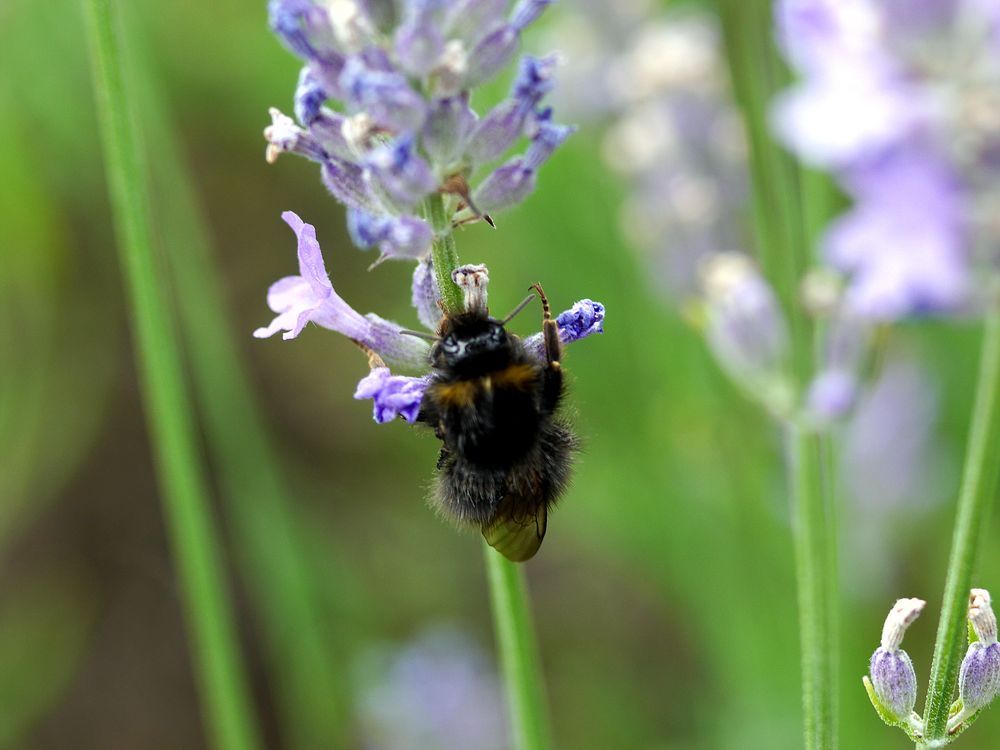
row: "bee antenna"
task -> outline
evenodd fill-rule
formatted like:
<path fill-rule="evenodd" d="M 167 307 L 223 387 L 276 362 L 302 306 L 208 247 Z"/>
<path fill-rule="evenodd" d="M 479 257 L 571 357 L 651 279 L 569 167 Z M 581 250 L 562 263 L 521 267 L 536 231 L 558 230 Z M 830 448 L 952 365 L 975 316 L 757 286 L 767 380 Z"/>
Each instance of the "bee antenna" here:
<path fill-rule="evenodd" d="M 401 329 L 399 333 L 406 335 L 415 337 L 429 341 L 436 342 L 440 340 L 440 337 L 429 333 L 405 329 Z"/>
<path fill-rule="evenodd" d="M 501 325 L 505 326 L 529 304 L 534 300 L 536 295 L 532 291 L 522 302 L 517 305 L 517 307 L 502 320 L 500 322 Z"/>

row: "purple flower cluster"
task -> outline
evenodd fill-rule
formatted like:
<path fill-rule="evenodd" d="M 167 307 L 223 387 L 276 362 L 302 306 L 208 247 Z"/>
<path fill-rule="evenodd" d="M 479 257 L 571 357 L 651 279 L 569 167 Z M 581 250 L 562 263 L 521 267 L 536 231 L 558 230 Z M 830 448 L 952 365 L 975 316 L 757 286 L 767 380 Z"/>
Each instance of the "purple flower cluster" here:
<path fill-rule="evenodd" d="M 995 186 L 1000 153 L 1000 44 L 1000 14 L 991 0 L 941 0 L 923 3 L 864 0 L 783 0 L 777 4 L 778 32 L 787 57 L 802 79 L 778 100 L 773 114 L 776 133 L 806 161 L 831 171 L 855 205 L 829 228 L 822 243 L 825 260 L 846 277 L 845 307 L 865 318 L 882 321 L 923 314 L 968 310 L 977 301 L 976 262 L 996 253 L 1000 240 L 996 215 L 1000 194 Z"/>
<path fill-rule="evenodd" d="M 294 119 L 271 108 L 272 124 L 265 129 L 268 162 L 289 151 L 319 163 L 323 184 L 348 209 L 347 224 L 351 240 L 361 248 L 379 248 L 379 261 L 395 258 L 416 261 L 410 296 L 420 323 L 436 333 L 441 317 L 441 295 L 433 265 L 432 247 L 456 225 L 483 219 L 493 224 L 490 214 L 521 202 L 535 187 L 538 170 L 574 129 L 555 123 L 543 100 L 554 86 L 555 56 L 522 58 L 508 97 L 480 118 L 470 107 L 471 90 L 493 78 L 516 57 L 522 33 L 553 0 L 520 0 L 508 11 L 508 0 L 270 0 L 270 25 L 288 49 L 304 61 L 294 96 Z M 355 398 L 373 400 L 375 421 L 382 423 L 401 417 L 410 423 L 417 420 L 427 377 L 393 374 L 390 367 L 417 373 L 428 371 L 430 347 L 425 340 L 374 314 L 360 315 L 337 294 L 329 280 L 314 228 L 290 211 L 281 215 L 297 235 L 300 273 L 272 284 L 266 300 L 277 317 L 253 334 L 262 339 L 284 330 L 284 339 L 296 338 L 309 321 L 347 336 L 368 353 L 372 372 L 358 383 Z M 560 336 L 566 344 L 601 330 L 604 306 L 585 299 L 558 317 Z M 524 138 L 529 141 L 525 152 L 496 166 L 506 152 Z M 541 334 L 525 341 L 542 358 Z"/>
<path fill-rule="evenodd" d="M 555 57 L 524 57 L 508 98 L 480 118 L 470 107 L 470 90 L 492 78 L 516 56 L 521 34 L 553 0 L 522 0 L 507 14 L 505 0 L 406 0 L 397 4 L 388 0 L 334 0 L 321 4 L 306 0 L 270 0 L 270 25 L 287 47 L 304 61 L 294 98 L 295 120 L 272 108 L 272 124 L 265 130 L 269 162 L 283 152 L 297 153 L 320 164 L 322 180 L 332 195 L 348 207 L 350 235 L 359 248 L 379 248 L 381 258 L 420 258 L 431 246 L 432 230 L 420 210 L 423 200 L 437 192 L 448 194 L 448 216 L 457 222 L 473 221 L 520 202 L 534 188 L 538 169 L 573 130 L 553 122 L 551 111 L 541 103 L 553 85 Z M 495 168 L 495 162 L 523 137 L 530 139 L 527 151 Z M 329 99 L 340 103 L 336 109 L 325 105 Z"/>
<path fill-rule="evenodd" d="M 373 367 L 370 373 L 358 383 L 354 398 L 373 400 L 375 422 L 385 423 L 399 416 L 412 423 L 416 420 L 427 379 L 422 376 L 393 375 L 386 364 L 410 371 L 425 372 L 429 366 L 429 344 L 422 339 L 407 333 L 398 325 L 373 314 L 363 315 L 357 312 L 338 295 L 329 279 L 314 227 L 305 223 L 293 212 L 287 211 L 281 216 L 295 233 L 298 245 L 299 275 L 282 278 L 268 289 L 267 302 L 276 316 L 269 325 L 254 330 L 254 337 L 267 338 L 282 330 L 284 339 L 296 338 L 309 322 L 345 335 L 373 355 Z M 565 343 L 571 343 L 592 334 L 603 332 L 604 306 L 585 298 L 557 317 L 560 338 Z M 421 272 L 421 283 L 413 286 L 413 303 L 420 318 L 431 331 L 435 330 L 440 316 L 437 289 L 427 260 L 421 260 L 417 270 Z M 542 334 L 538 333 L 525 339 L 526 346 L 543 360 Z"/>

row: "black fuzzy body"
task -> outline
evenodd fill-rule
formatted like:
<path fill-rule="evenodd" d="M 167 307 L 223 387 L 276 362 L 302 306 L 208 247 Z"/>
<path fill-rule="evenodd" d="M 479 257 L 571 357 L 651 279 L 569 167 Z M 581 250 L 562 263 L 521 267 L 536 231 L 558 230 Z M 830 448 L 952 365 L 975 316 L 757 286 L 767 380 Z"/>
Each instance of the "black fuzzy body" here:
<path fill-rule="evenodd" d="M 519 338 L 507 333 L 500 323 L 483 314 L 465 313 L 443 319 L 440 339 L 431 352 L 433 376 L 421 403 L 420 420 L 432 426 L 443 444 L 437 466 L 437 502 L 442 512 L 458 521 L 485 529 L 501 520 L 523 525 L 539 523 L 538 540 L 543 536 L 547 511 L 567 486 L 577 441 L 570 427 L 555 414 L 563 398 L 563 381 L 558 362 L 542 362 L 527 352 Z"/>

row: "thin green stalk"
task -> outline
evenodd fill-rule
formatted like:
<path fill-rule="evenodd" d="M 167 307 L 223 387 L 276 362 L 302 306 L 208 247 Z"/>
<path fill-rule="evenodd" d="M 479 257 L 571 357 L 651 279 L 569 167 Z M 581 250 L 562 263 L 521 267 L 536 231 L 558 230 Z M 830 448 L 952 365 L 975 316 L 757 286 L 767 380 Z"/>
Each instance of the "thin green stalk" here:
<path fill-rule="evenodd" d="M 966 612 L 973 571 L 991 503 L 995 495 L 1000 467 L 1000 313 L 993 312 L 987 319 L 983 336 L 979 374 L 947 575 L 924 714 L 925 724 L 925 739 L 928 745 L 947 737 L 947 723 L 963 646 L 967 644 Z"/>
<path fill-rule="evenodd" d="M 793 534 L 797 576 L 802 678 L 802 694 L 805 725 L 805 750 L 828 750 L 835 747 L 836 663 L 830 644 L 835 641 L 836 617 L 832 587 L 835 583 L 833 572 L 835 555 L 832 546 L 833 521 L 826 498 L 825 451 L 824 440 L 817 433 L 792 425 L 789 429 L 789 466 L 792 482 Z"/>
<path fill-rule="evenodd" d="M 506 692 L 513 750 L 546 750 L 550 745 L 542 677 L 532 627 L 529 600 L 523 575 L 518 565 L 509 561 L 483 542 L 493 618 Z M 435 275 L 446 313 L 460 312 L 464 306 L 463 293 L 450 277 L 459 261 L 451 225 L 445 210 L 443 195 L 435 194 L 426 200 L 425 213 L 434 231 L 432 254 Z"/>
<path fill-rule="evenodd" d="M 434 193 L 426 201 L 425 211 L 434 233 L 432 248 L 433 267 L 439 291 L 446 311 L 453 314 L 462 311 L 464 303 L 462 292 L 451 278 L 451 273 L 459 264 L 458 255 L 450 220 L 445 211 L 445 196 L 440 193 Z"/>
<path fill-rule="evenodd" d="M 225 750 L 248 750 L 260 747 L 231 615 L 226 605 L 229 600 L 221 556 L 221 545 L 211 517 L 207 485 L 196 443 L 191 404 L 184 382 L 176 333 L 172 326 L 154 258 L 148 193 L 149 179 L 132 101 L 127 92 L 121 42 L 122 28 L 117 6 L 109 0 L 84 0 L 92 70 L 108 182 L 115 223 L 119 258 L 127 295 L 139 373 L 158 472 L 165 518 L 175 557 L 194 656 L 194 666 L 212 746 Z"/>
<path fill-rule="evenodd" d="M 799 302 L 801 280 L 811 265 L 813 243 L 833 204 L 828 182 L 817 175 L 808 175 L 775 143 L 770 131 L 769 108 L 777 92 L 786 86 L 790 77 L 775 47 L 771 0 L 718 0 L 734 92 L 742 111 L 749 144 L 755 233 L 761 265 L 781 301 L 791 329 L 793 369 L 799 385 L 804 388 L 814 372 L 816 330 Z M 836 523 L 829 474 L 830 438 L 797 425 L 786 427 L 790 460 L 788 470 L 792 498 L 793 530 L 800 615 L 800 643 L 802 662 L 802 689 L 806 750 L 831 750 L 837 746 L 839 678 L 839 626 Z"/>
<path fill-rule="evenodd" d="M 262 623 L 271 684 L 282 722 L 283 736 L 289 746 L 303 749 L 344 746 L 348 723 L 346 684 L 337 671 L 343 660 L 337 649 L 343 638 L 342 628 L 333 631 L 324 616 L 320 584 L 313 572 L 294 501 L 237 342 L 249 332 L 244 328 L 235 333 L 225 305 L 224 284 L 219 271 L 208 226 L 158 77 L 134 35 L 129 37 L 132 88 L 140 97 L 143 129 L 152 152 L 159 156 L 152 166 L 158 234 L 174 286 L 173 304 L 178 313 L 197 403 L 204 418 L 206 444 L 217 465 L 221 497 L 226 503 L 238 560 Z M 332 590 L 330 579 L 335 570 L 324 570 L 325 587 Z"/>
<path fill-rule="evenodd" d="M 496 637 L 499 649 L 512 735 L 511 746 L 515 750 L 545 750 L 550 747 L 549 730 L 546 715 L 546 703 L 525 583 L 522 568 L 506 558 L 484 543 L 484 549 Z"/>

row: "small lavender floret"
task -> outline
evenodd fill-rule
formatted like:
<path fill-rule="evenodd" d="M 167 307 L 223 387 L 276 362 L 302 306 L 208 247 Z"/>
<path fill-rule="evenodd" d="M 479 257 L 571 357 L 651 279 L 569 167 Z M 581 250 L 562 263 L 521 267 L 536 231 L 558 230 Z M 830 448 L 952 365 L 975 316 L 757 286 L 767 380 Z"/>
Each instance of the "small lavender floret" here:
<path fill-rule="evenodd" d="M 415 422 L 419 413 L 421 401 L 428 382 L 427 377 L 416 377 L 392 375 L 388 367 L 376 367 L 358 383 L 354 396 L 358 400 L 373 399 L 373 414 L 375 422 L 381 424 L 389 422 L 401 415 L 409 424 Z"/>
<path fill-rule="evenodd" d="M 437 331 L 442 314 L 439 303 L 440 297 L 436 280 L 434 276 L 433 263 L 430 257 L 426 257 L 419 260 L 414 269 L 411 288 L 411 300 L 420 321 L 423 325 L 432 331 Z"/>
<path fill-rule="evenodd" d="M 287 340 L 297 337 L 309 322 L 338 332 L 378 353 L 386 362 L 416 369 L 425 368 L 428 362 L 429 346 L 422 340 L 403 334 L 399 326 L 374 315 L 363 316 L 348 305 L 335 291 L 328 277 L 314 227 L 305 223 L 294 212 L 286 211 L 281 216 L 297 235 L 300 275 L 282 278 L 270 287 L 267 297 L 268 305 L 277 315 L 268 326 L 255 329 L 254 337 L 266 338 L 284 330 L 283 338 Z"/>
<path fill-rule="evenodd" d="M 466 148 L 466 144 L 477 125 L 477 116 L 470 108 L 468 93 L 456 96 L 442 98 L 435 101 L 430 111 L 421 134 L 421 143 L 429 158 L 444 167 L 449 167 L 459 159 Z"/>
<path fill-rule="evenodd" d="M 396 218 L 377 216 L 354 209 L 349 209 L 347 225 L 349 233 L 354 244 L 363 249 L 379 246 L 382 259 L 400 258 L 405 259 L 416 259 L 427 253 L 431 246 L 432 232 L 428 224 L 423 220 L 414 216 L 404 216 Z"/>
<path fill-rule="evenodd" d="M 293 53 L 304 59 L 316 58 L 320 56 L 332 39 L 333 34 L 326 11 L 310 0 L 272 0 L 268 4 L 269 22 L 272 29 Z"/>
<path fill-rule="evenodd" d="M 366 159 L 366 163 L 371 173 L 396 204 L 404 210 L 410 210 L 438 186 L 429 164 L 415 152 L 413 139 L 405 136 L 396 142 L 373 150 Z"/>
<path fill-rule="evenodd" d="M 570 344 L 594 334 L 603 334 L 603 324 L 605 316 L 605 308 L 603 304 L 589 299 L 583 299 L 574 304 L 571 308 L 559 314 L 556 319 L 560 341 L 564 344 Z M 542 332 L 524 338 L 523 343 L 527 350 L 539 359 L 544 359 L 544 340 Z"/>
<path fill-rule="evenodd" d="M 820 371 L 810 384 L 806 398 L 808 412 L 825 423 L 844 417 L 854 406 L 858 398 L 859 384 L 855 373 L 839 368 L 833 368 Z"/>
<path fill-rule="evenodd" d="M 468 150 L 469 157 L 475 165 L 491 161 L 501 155 L 523 134 L 532 134 L 526 132 L 529 121 L 542 98 L 551 90 L 556 60 L 554 56 L 539 59 L 528 56 L 522 60 L 519 74 L 513 85 L 510 98 L 500 103 L 478 123 L 470 139 Z"/>
<path fill-rule="evenodd" d="M 334 197 L 346 206 L 371 213 L 382 213 L 384 210 L 380 202 L 373 194 L 369 187 L 364 169 L 360 166 L 346 160 L 329 157 L 322 163 L 321 177 L 324 184 Z"/>
<path fill-rule="evenodd" d="M 520 32 L 537 19 L 547 6 L 551 5 L 554 0 L 521 0 L 514 9 L 511 15 L 511 25 Z"/>
<path fill-rule="evenodd" d="M 405 75 L 391 70 L 383 70 L 372 67 L 360 57 L 352 57 L 347 62 L 340 76 L 340 84 L 348 103 L 357 111 L 364 111 L 382 126 L 395 130 L 409 131 L 420 127 L 426 116 L 426 106 L 423 99 L 409 84 Z"/>
<path fill-rule="evenodd" d="M 296 117 L 303 126 L 310 127 L 319 116 L 320 109 L 328 97 L 309 66 L 302 68 L 295 93 L 294 100 L 294 109 Z"/>

